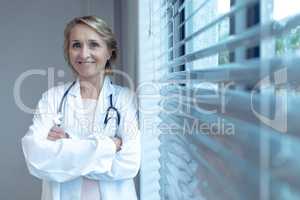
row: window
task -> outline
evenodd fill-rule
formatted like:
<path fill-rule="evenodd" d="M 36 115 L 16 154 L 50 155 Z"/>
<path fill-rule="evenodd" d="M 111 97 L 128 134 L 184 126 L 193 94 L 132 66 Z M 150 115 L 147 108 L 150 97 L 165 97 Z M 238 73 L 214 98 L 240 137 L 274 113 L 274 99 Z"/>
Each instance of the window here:
<path fill-rule="evenodd" d="M 143 55 L 140 64 L 144 69 L 144 63 L 150 62 L 149 67 L 155 75 L 154 82 L 159 89 L 160 99 L 156 102 L 159 107 L 156 142 L 157 157 L 150 156 L 150 151 L 145 152 L 148 163 L 152 164 L 157 161 L 156 169 L 151 172 L 156 174 L 156 185 L 148 192 L 145 181 L 141 199 L 151 199 L 148 195 L 155 195 L 161 199 L 250 199 L 300 199 L 298 184 L 300 177 L 298 171 L 300 164 L 297 158 L 300 151 L 300 129 L 298 125 L 299 113 L 299 85 L 300 11 L 298 3 L 292 0 L 182 0 L 141 1 L 148 2 L 153 6 L 147 40 L 140 42 L 142 51 L 147 51 L 153 57 Z M 146 30 L 141 28 L 140 35 L 147 35 Z M 149 179 L 150 175 L 144 173 L 144 179 Z M 147 143 L 153 141 L 148 138 Z"/>
<path fill-rule="evenodd" d="M 295 52 L 295 51 L 300 49 L 300 26 L 297 26 L 286 33 L 282 36 L 276 38 L 276 43 L 275 50 L 277 55 L 281 55 Z M 274 20 L 279 21 L 284 19 L 285 18 L 295 15 L 300 12 L 300 9 L 299 2 L 295 1 L 287 0 L 289 1 L 278 0 L 274 0 L 274 13 L 273 11 Z"/>

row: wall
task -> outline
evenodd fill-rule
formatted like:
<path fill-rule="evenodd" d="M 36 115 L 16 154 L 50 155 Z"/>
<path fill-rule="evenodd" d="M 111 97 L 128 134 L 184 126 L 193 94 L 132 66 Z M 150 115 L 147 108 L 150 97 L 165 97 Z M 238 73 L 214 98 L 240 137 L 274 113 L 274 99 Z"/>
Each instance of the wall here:
<path fill-rule="evenodd" d="M 117 83 L 128 87 L 133 90 L 137 89 L 138 83 L 138 68 L 137 64 L 138 56 L 138 8 L 139 0 L 115 0 L 115 17 L 114 26 L 116 32 L 121 33 L 117 37 L 119 44 L 120 54 L 119 59 L 115 68 L 120 71 L 117 71 L 114 76 L 116 84 Z M 140 185 L 139 174 L 135 179 L 137 194 L 139 196 Z"/>
<path fill-rule="evenodd" d="M 126 73 L 122 76 L 118 71 L 115 75 L 117 83 L 131 87 L 131 82 L 133 85 L 133 87 L 137 86 L 138 73 L 137 66 L 138 53 L 137 49 L 138 41 L 138 34 L 137 30 L 138 20 L 138 0 L 115 0 L 115 19 L 119 19 L 115 21 L 115 30 L 121 33 L 118 37 L 120 52 L 119 62 L 117 64 L 116 68 L 121 71 Z"/>

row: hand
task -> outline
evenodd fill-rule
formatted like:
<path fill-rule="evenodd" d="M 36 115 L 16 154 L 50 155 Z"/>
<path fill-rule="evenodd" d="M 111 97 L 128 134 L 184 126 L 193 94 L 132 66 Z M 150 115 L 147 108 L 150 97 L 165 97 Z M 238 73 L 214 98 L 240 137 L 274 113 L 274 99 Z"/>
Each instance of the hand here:
<path fill-rule="evenodd" d="M 111 139 L 114 141 L 114 142 L 116 146 L 117 152 L 121 150 L 122 142 L 121 138 L 117 137 L 115 137 Z"/>
<path fill-rule="evenodd" d="M 52 127 L 48 134 L 47 139 L 53 141 L 55 141 L 59 139 L 66 138 L 70 138 L 68 134 L 61 128 L 56 126 Z"/>

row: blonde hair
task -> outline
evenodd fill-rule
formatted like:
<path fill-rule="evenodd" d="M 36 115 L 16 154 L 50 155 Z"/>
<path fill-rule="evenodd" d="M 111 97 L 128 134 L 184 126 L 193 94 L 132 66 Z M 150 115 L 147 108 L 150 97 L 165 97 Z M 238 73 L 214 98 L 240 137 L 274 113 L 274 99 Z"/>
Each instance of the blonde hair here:
<path fill-rule="evenodd" d="M 64 32 L 64 57 L 70 67 L 73 69 L 72 64 L 71 66 L 69 55 L 70 35 L 72 28 L 79 24 L 84 24 L 90 27 L 96 31 L 102 38 L 111 52 L 111 56 L 109 60 L 107 62 L 105 66 L 105 73 L 107 74 L 111 74 L 112 72 L 112 65 L 116 60 L 118 55 L 118 51 L 117 42 L 113 33 L 112 32 L 111 28 L 105 23 L 105 21 L 95 16 L 84 16 L 80 17 L 77 17 L 71 20 L 66 26 Z"/>

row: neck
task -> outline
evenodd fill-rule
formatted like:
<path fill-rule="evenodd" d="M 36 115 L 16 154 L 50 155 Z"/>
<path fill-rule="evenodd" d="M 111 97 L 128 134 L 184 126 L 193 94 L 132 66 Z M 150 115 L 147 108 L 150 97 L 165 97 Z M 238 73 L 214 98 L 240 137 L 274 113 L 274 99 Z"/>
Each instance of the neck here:
<path fill-rule="evenodd" d="M 101 91 L 103 85 L 104 79 L 105 76 L 103 74 L 102 76 L 98 76 L 90 78 L 84 78 L 80 77 L 80 87 L 81 97 L 84 98 L 94 99 L 98 99 L 98 97 Z"/>

